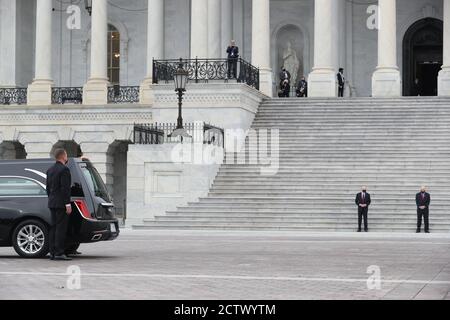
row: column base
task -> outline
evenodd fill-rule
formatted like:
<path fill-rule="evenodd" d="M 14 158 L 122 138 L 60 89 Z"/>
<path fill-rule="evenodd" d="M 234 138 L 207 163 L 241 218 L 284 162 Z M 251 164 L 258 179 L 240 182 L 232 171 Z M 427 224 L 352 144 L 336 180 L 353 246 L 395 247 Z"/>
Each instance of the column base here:
<path fill-rule="evenodd" d="M 401 97 L 401 78 L 400 71 L 396 68 L 377 68 L 373 74 L 372 79 L 372 97 Z"/>
<path fill-rule="evenodd" d="M 446 97 L 450 97 L 450 67 L 443 67 L 438 76 L 438 96 Z"/>
<path fill-rule="evenodd" d="M 337 93 L 336 76 L 334 69 L 330 69 L 316 69 L 312 71 L 309 75 L 308 84 L 308 97 L 337 97 Z"/>
<path fill-rule="evenodd" d="M 140 86 L 140 91 L 139 102 L 140 104 L 153 105 L 154 101 L 154 92 L 152 86 L 153 86 L 153 82 L 151 78 L 147 78 L 143 80 Z"/>
<path fill-rule="evenodd" d="M 259 91 L 266 95 L 270 97 L 273 97 L 273 77 L 272 70 L 270 69 L 260 69 L 260 78 Z"/>
<path fill-rule="evenodd" d="M 28 86 L 27 95 L 27 105 L 51 105 L 52 101 L 51 96 L 52 98 L 52 89 L 53 81 L 49 80 L 35 80 Z"/>
<path fill-rule="evenodd" d="M 87 83 L 83 86 L 83 105 L 104 105 L 108 103 L 108 85 L 109 83 L 107 79 L 89 79 Z"/>

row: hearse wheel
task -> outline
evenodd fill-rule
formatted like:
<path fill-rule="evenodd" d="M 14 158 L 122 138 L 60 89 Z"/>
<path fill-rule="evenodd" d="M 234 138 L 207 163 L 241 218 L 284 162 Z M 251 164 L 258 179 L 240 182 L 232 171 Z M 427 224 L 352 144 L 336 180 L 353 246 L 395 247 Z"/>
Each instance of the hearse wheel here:
<path fill-rule="evenodd" d="M 43 223 L 37 220 L 27 220 L 20 223 L 15 229 L 13 233 L 12 240 L 13 246 L 16 252 L 21 256 L 27 258 L 37 258 L 46 256 L 49 250 L 49 238 L 48 227 Z"/>

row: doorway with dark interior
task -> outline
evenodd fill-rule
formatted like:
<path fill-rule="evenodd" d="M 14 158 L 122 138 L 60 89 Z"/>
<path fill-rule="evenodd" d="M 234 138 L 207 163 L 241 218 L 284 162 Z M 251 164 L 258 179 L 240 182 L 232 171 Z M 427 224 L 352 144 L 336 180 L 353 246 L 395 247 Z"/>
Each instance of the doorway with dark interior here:
<path fill-rule="evenodd" d="M 405 34 L 403 42 L 403 96 L 437 96 L 437 84 L 438 74 L 441 68 L 443 59 L 443 24 L 441 20 L 430 18 L 426 18 L 416 22 L 409 28 Z"/>

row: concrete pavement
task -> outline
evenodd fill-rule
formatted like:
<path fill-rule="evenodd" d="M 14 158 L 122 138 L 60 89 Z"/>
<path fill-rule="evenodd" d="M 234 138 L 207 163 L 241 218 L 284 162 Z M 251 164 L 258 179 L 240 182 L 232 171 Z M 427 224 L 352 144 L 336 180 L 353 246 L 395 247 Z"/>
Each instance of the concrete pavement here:
<path fill-rule="evenodd" d="M 29 260 L 19 258 L 12 248 L 0 248 L 0 299 L 450 299 L 450 234 L 322 233 L 211 231 L 133 231 L 125 229 L 116 241 L 82 245 L 80 249 L 84 254 L 70 262 L 56 262 L 45 259 Z"/>

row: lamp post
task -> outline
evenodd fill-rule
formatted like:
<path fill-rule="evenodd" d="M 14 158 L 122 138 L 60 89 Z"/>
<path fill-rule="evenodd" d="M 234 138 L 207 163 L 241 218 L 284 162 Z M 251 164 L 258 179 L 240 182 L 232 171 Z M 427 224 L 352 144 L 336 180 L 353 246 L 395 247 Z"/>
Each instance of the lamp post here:
<path fill-rule="evenodd" d="M 182 109 L 182 102 L 184 93 L 186 90 L 186 86 L 188 79 L 188 71 L 183 68 L 183 62 L 181 58 L 177 69 L 174 74 L 175 91 L 177 92 L 178 96 L 178 113 L 177 126 L 175 130 L 169 135 L 170 138 L 179 136 L 184 137 L 191 137 L 183 126 Z"/>

